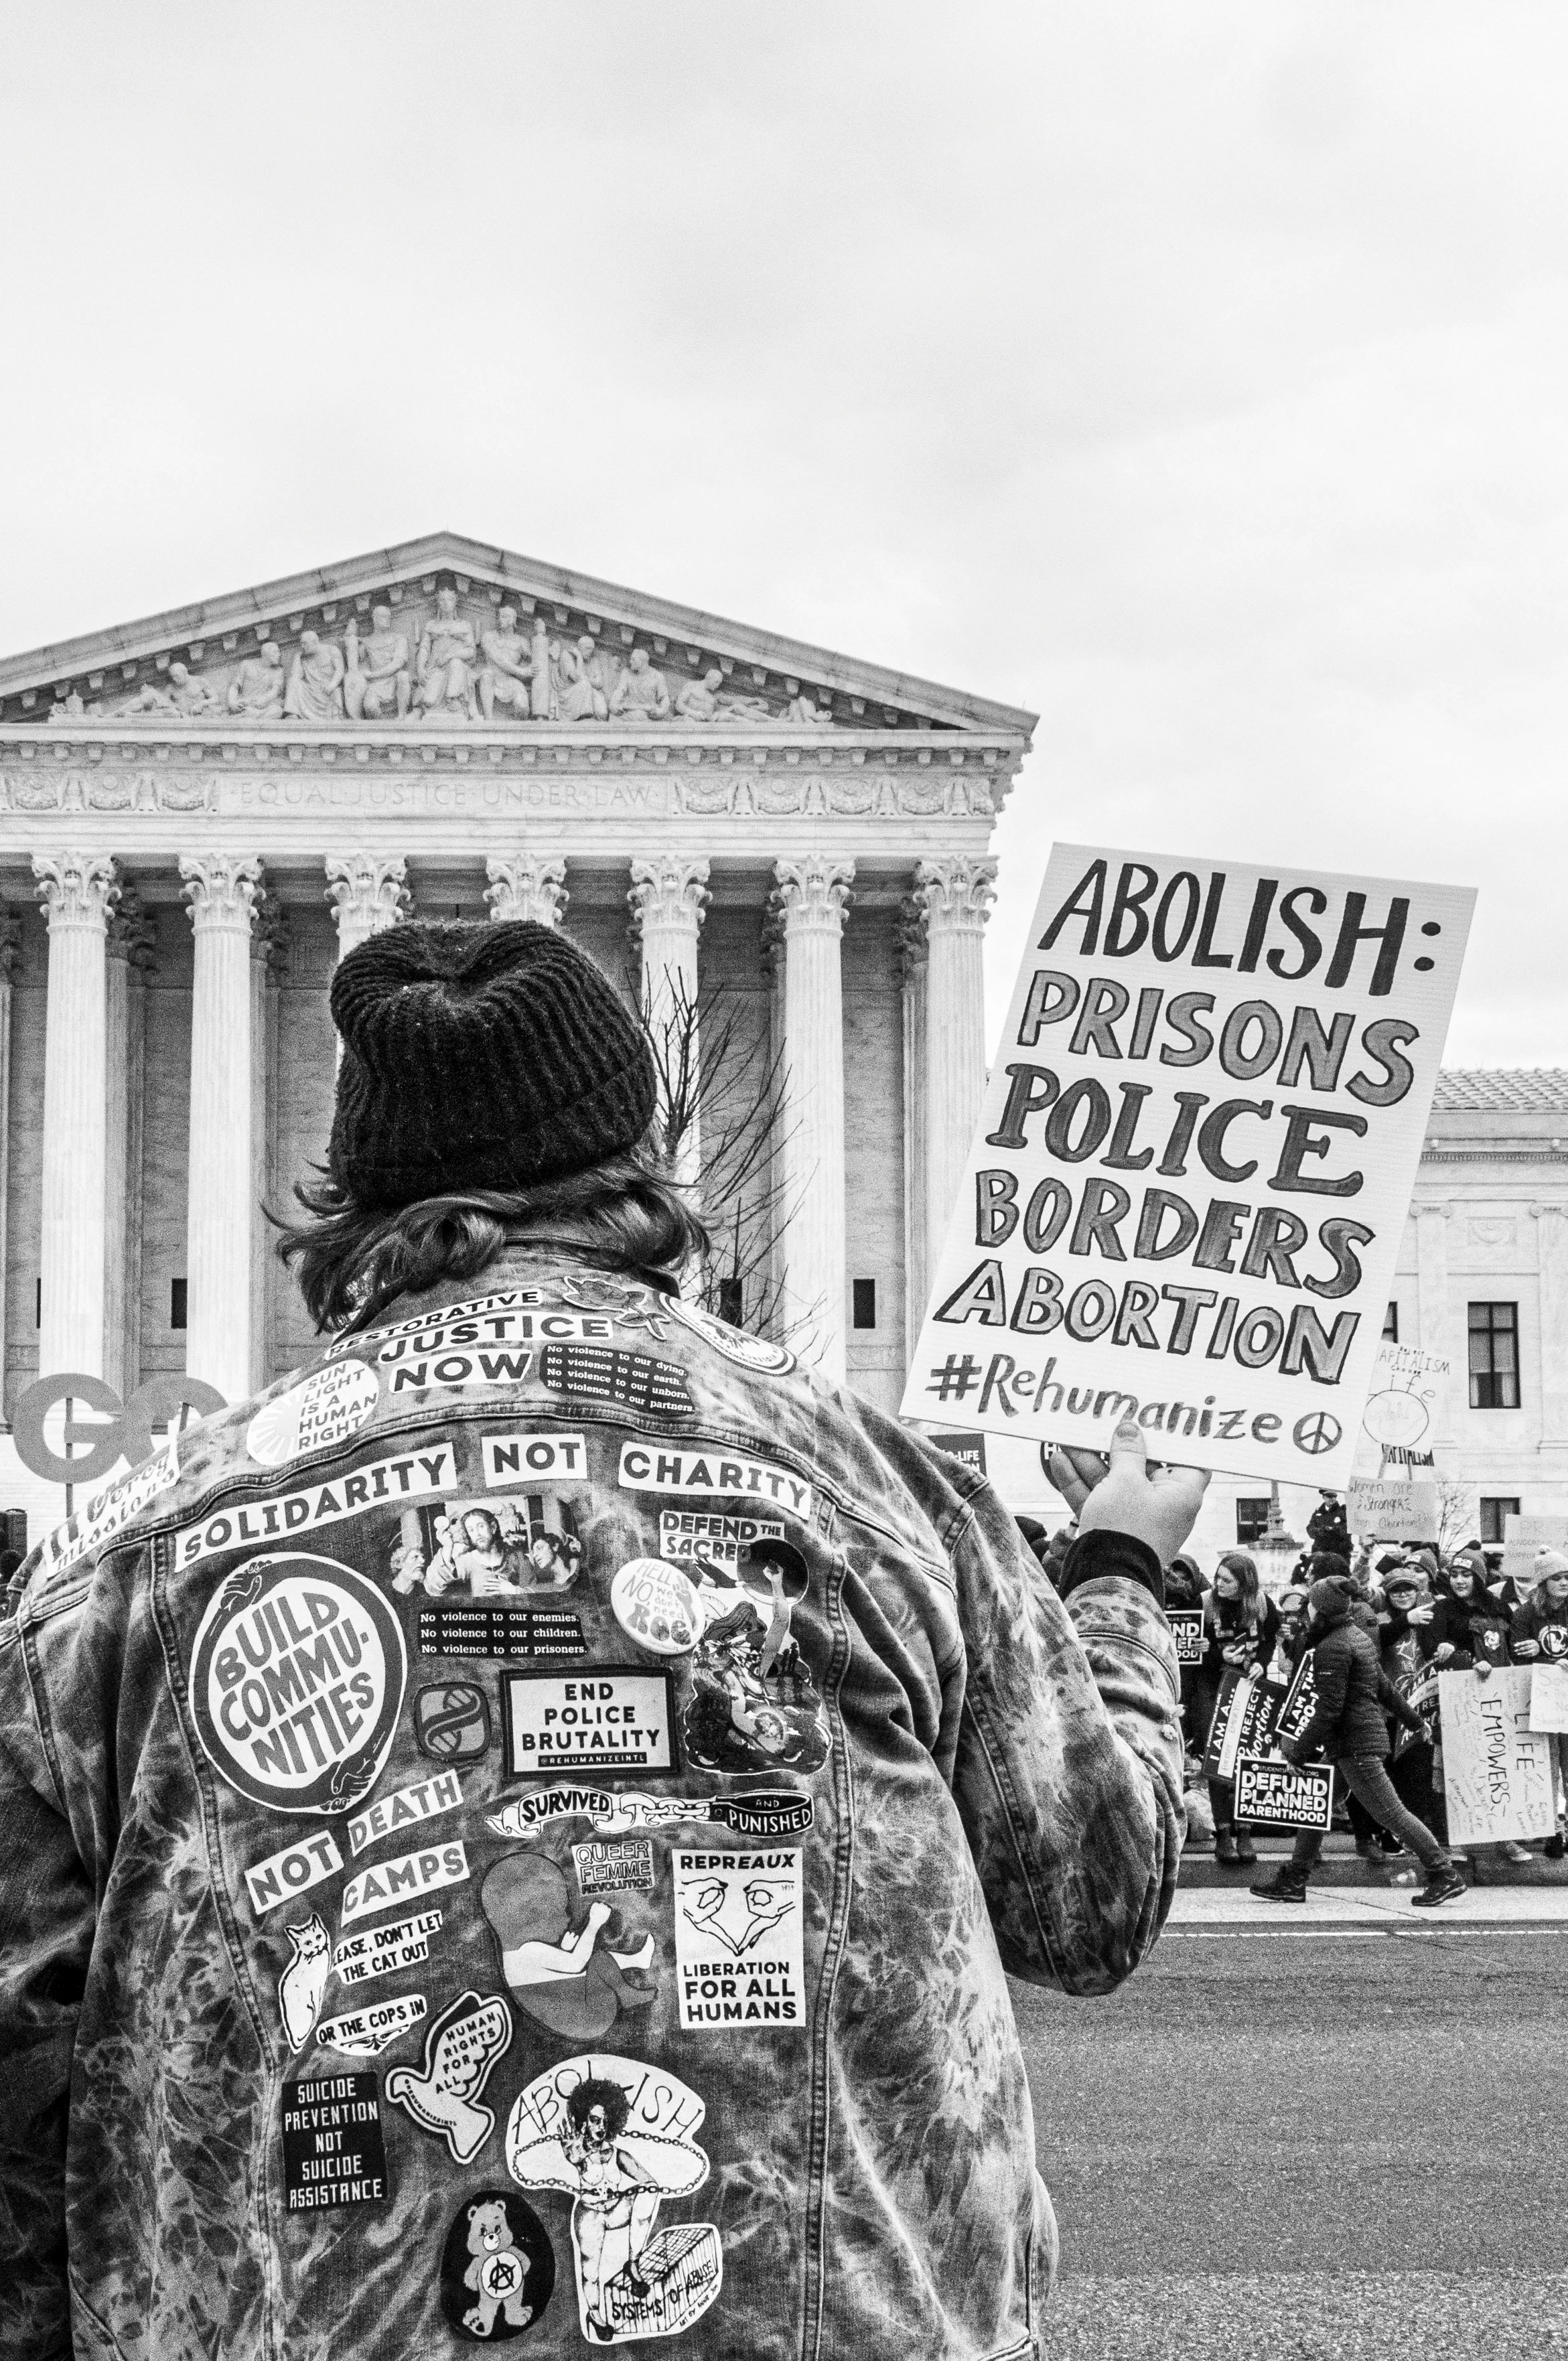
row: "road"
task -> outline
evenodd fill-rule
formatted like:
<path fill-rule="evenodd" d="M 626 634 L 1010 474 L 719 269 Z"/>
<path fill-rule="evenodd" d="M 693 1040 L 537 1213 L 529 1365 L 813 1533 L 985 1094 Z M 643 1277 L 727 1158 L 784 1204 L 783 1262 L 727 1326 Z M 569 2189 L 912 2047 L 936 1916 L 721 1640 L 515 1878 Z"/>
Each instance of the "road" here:
<path fill-rule="evenodd" d="M 1062 2266 L 1043 2352 L 1058 2361 L 1390 2361 L 1483 2354 L 1488 2361 L 1568 2354 L 1568 1895 L 1469 1897 L 1428 1919 L 1397 1890 L 1378 1898 L 1327 1896 L 1289 1911 L 1232 1894 L 1184 1896 L 1153 1959 L 1118 1994 L 1092 2003 L 1014 1987 L 1036 2105 L 1039 2160 L 1061 2224 Z"/>

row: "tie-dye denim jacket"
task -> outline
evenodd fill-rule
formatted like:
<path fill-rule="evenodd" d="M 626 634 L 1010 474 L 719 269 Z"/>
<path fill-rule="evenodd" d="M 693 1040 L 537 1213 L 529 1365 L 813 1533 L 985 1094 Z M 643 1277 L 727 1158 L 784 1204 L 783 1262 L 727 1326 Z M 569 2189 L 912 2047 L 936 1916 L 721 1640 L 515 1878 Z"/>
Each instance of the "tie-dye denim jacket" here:
<path fill-rule="evenodd" d="M 34 1552 L 0 1635 L 0 2349 L 11 2355 L 378 2358 L 525 2340 L 532 2357 L 668 2337 L 692 2361 L 994 2361 L 1034 2353 L 1057 2250 L 1004 1972 L 1086 1995 L 1108 1991 L 1145 1956 L 1171 1902 L 1182 1828 L 1176 1664 L 1152 1552 L 1111 1535 L 1079 1543 L 1064 1605 L 986 1484 L 783 1352 L 568 1253 L 513 1247 L 477 1281 L 404 1301 L 254 1400 L 188 1429 Z"/>

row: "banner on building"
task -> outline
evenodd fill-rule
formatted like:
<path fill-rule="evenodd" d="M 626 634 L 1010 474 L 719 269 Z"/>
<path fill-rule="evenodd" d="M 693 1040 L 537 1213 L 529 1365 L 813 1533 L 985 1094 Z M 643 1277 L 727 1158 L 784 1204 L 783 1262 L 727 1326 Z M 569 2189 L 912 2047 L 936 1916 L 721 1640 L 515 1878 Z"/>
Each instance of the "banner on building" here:
<path fill-rule="evenodd" d="M 1442 1672 L 1439 1679 L 1444 1791 L 1450 1839 L 1456 1845 L 1547 1837 L 1556 1830 L 1552 1738 L 1530 1729 L 1530 1669 L 1506 1666 L 1479 1680 L 1474 1672 Z"/>
<path fill-rule="evenodd" d="M 1475 898 L 1473 890 L 1067 846 L 1052 853 L 901 1408 L 905 1417 L 1103 1449 L 1123 1415 L 1135 1416 L 1155 1455 L 1252 1477 L 1339 1488 L 1348 1483 Z"/>
<path fill-rule="evenodd" d="M 1367 1540 L 1418 1544 L 1436 1543 L 1438 1533 L 1437 1486 L 1434 1481 L 1353 1478 L 1348 1488 L 1347 1521 L 1352 1533 Z"/>
<path fill-rule="evenodd" d="M 1237 1756 L 1234 1775 L 1234 1819 L 1255 1828 L 1291 1831 L 1316 1830 L 1327 1835 L 1332 1825 L 1334 1779 L 1333 1766 L 1324 1763 L 1295 1766 L 1279 1757 Z"/>

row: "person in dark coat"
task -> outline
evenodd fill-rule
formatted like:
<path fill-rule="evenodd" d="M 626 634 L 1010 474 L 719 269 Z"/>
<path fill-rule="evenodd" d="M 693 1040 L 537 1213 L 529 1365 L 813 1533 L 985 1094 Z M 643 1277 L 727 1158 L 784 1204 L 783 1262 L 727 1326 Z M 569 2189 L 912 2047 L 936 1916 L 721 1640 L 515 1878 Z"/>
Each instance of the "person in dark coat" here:
<path fill-rule="evenodd" d="M 1203 1607 L 1208 1587 L 1194 1558 L 1185 1554 L 1175 1557 L 1166 1572 L 1165 1600 L 1167 1609 L 1198 1610 Z M 1181 1713 L 1185 1754 L 1189 1759 L 1201 1755 L 1208 1727 L 1199 1728 L 1199 1691 L 1201 1664 L 1185 1661 L 1179 1664 Z"/>
<path fill-rule="evenodd" d="M 1358 1796 L 1379 1824 L 1391 1828 L 1421 1861 L 1427 1873 L 1425 1891 L 1411 1897 L 1418 1906 L 1432 1906 L 1467 1891 L 1442 1843 L 1402 1805 L 1385 1767 L 1390 1743 L 1383 1709 L 1387 1707 L 1411 1729 L 1420 1727 L 1419 1718 L 1384 1676 L 1375 1640 L 1352 1615 L 1355 1593 L 1348 1578 L 1331 1577 L 1313 1584 L 1307 1601 L 1317 1702 L 1312 1719 L 1295 1741 L 1281 1741 L 1279 1751 L 1288 1762 L 1302 1764 L 1317 1753 L 1337 1765 L 1347 1791 Z M 1302 1830 L 1295 1839 L 1291 1859 L 1270 1877 L 1253 1883 L 1253 1894 L 1276 1901 L 1301 1904 L 1323 1840 L 1319 1830 Z"/>
<path fill-rule="evenodd" d="M 1228 1552 L 1219 1559 L 1206 1609 L 1207 1645 L 1201 1667 L 1201 1695 L 1209 1700 L 1203 1729 L 1205 1744 L 1223 1678 L 1227 1669 L 1244 1673 L 1258 1664 L 1266 1665 L 1273 1654 L 1279 1624 L 1278 1610 L 1263 1589 L 1255 1560 L 1246 1552 Z M 1223 1866 L 1253 1865 L 1256 1858 L 1246 1826 L 1235 1823 L 1234 1781 L 1211 1778 L 1207 1782 L 1215 1830 L 1215 1859 Z"/>
<path fill-rule="evenodd" d="M 1349 1561 L 1351 1545 L 1344 1506 L 1337 1494 L 1324 1489 L 1320 1495 L 1320 1502 L 1307 1521 L 1307 1534 L 1314 1551 L 1331 1553 Z"/>
<path fill-rule="evenodd" d="M 1443 1578 L 1446 1587 L 1434 1597 L 1430 1620 L 1420 1627 L 1422 1654 L 1443 1670 L 1468 1670 L 1480 1663 L 1498 1666 L 1508 1662 L 1508 1617 L 1478 1580 L 1470 1563 L 1455 1562 Z"/>
<path fill-rule="evenodd" d="M 1514 1613 L 1510 1630 L 1510 1653 L 1514 1662 L 1527 1664 L 1568 1663 L 1568 1555 L 1548 1548 L 1539 1549 L 1531 1570 L 1536 1578 L 1531 1590 Z M 1568 1787 L 1568 1735 L 1558 1733 L 1555 1743 L 1562 1784 Z M 1563 1830 L 1557 1828 L 1543 1847 L 1545 1858 L 1562 1860 L 1566 1849 Z"/>

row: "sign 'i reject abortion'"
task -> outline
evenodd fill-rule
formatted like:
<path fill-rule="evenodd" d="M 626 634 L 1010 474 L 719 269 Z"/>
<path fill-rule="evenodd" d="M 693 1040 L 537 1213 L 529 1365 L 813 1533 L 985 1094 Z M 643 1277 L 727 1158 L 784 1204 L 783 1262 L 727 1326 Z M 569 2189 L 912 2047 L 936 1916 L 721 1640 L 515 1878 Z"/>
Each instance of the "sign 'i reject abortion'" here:
<path fill-rule="evenodd" d="M 1147 1433 L 1151 1455 L 1230 1473 L 1341 1488 L 1347 1482 L 1475 901 L 1472 890 L 1063 845 L 1054 849 L 902 1406 L 905 1417 L 1102 1448 L 1129 1409 Z"/>

